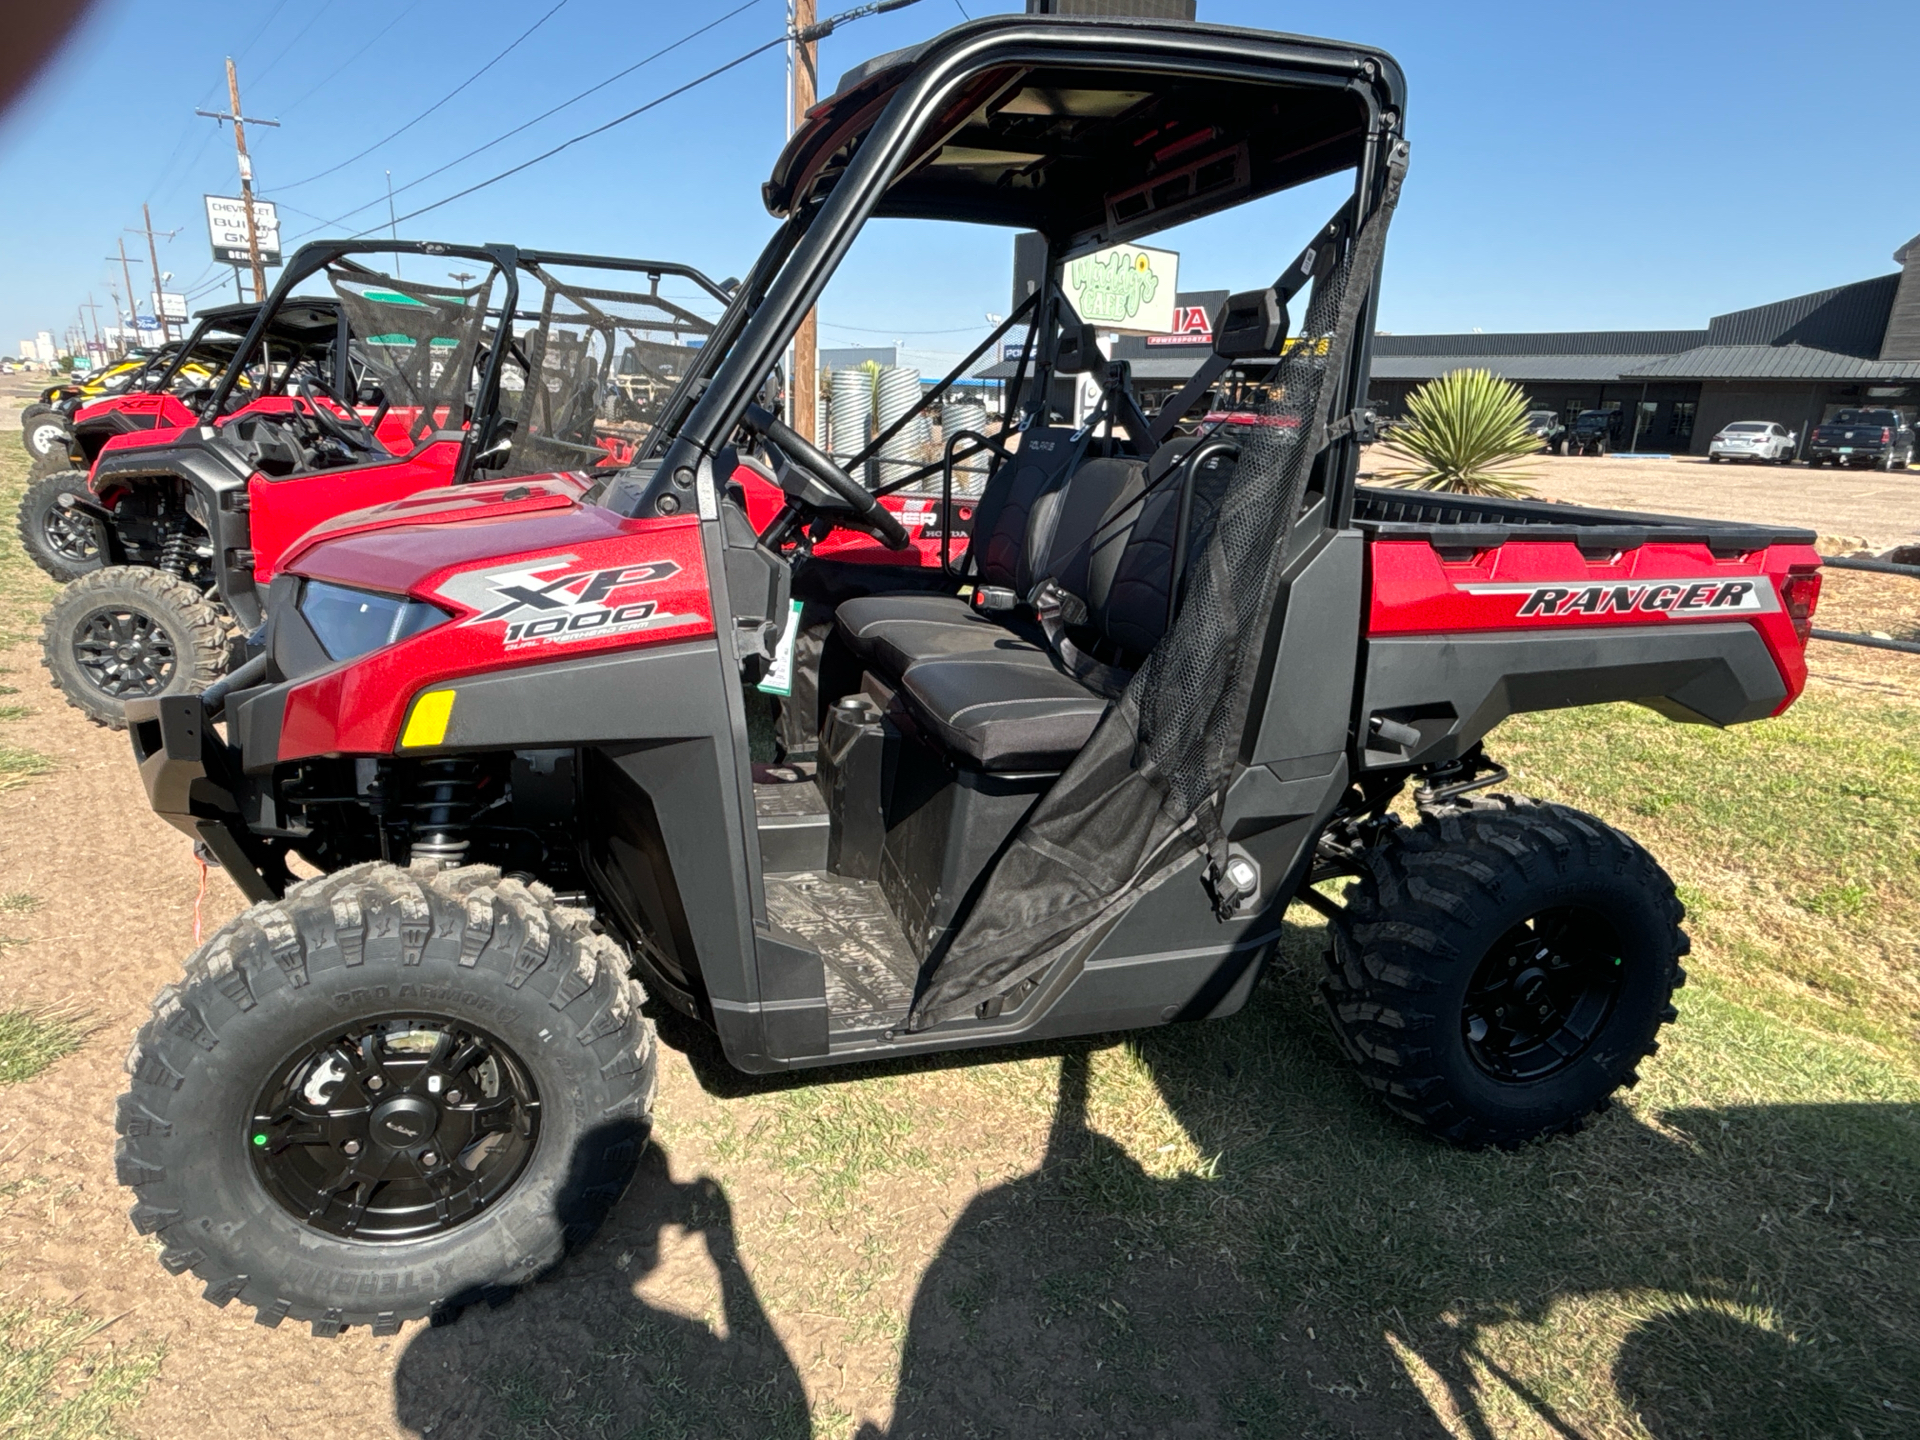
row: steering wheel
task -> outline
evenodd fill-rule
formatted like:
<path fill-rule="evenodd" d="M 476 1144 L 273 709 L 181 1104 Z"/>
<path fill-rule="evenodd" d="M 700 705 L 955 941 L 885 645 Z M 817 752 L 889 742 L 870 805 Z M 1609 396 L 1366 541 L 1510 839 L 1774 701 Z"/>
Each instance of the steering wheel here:
<path fill-rule="evenodd" d="M 347 411 L 353 416 L 354 428 L 350 429 L 332 410 L 318 400 L 308 382 L 302 379 L 296 384 L 297 391 L 310 407 L 310 412 L 321 429 L 351 449 L 367 452 L 373 449 L 383 449 L 373 437 L 372 433 L 353 411 Z"/>
<path fill-rule="evenodd" d="M 903 551 L 912 547 L 912 538 L 895 516 L 882 505 L 877 497 L 841 468 L 832 459 L 784 423 L 778 416 L 756 404 L 749 404 L 742 423 L 774 445 L 787 457 L 787 461 L 848 503 L 858 517 L 890 550 Z"/>

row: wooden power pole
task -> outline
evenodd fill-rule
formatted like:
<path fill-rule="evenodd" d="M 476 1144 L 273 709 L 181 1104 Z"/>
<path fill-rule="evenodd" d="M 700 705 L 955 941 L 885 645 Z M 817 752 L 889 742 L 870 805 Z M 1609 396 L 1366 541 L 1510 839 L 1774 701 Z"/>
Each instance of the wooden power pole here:
<path fill-rule="evenodd" d="M 137 330 L 135 319 L 137 311 L 137 302 L 131 279 L 130 268 L 124 245 L 124 237 L 118 240 L 118 258 L 123 274 L 126 290 L 126 317 L 122 323 L 122 341 L 123 349 L 131 347 L 126 335 L 127 330 Z M 106 257 L 110 262 L 114 257 Z"/>
<path fill-rule="evenodd" d="M 148 241 L 152 271 L 155 318 L 160 327 L 163 341 L 171 341 L 171 325 L 165 314 L 163 280 L 157 257 L 156 233 L 170 238 L 178 232 L 155 232 L 152 226 L 149 206 L 143 202 L 143 228 L 126 227 L 128 232 L 144 234 Z M 137 312 L 137 304 L 130 293 L 129 306 Z M 122 257 L 124 262 L 124 242 L 122 242 Z"/>
<path fill-rule="evenodd" d="M 279 122 L 243 116 L 234 60 L 229 55 L 226 59 L 226 71 L 230 100 L 230 111 L 225 113 L 197 110 L 197 114 L 220 122 L 231 121 L 233 125 L 255 301 L 264 299 L 265 279 L 253 207 L 252 168 L 245 138 L 245 124 L 253 124 L 277 127 Z"/>
<path fill-rule="evenodd" d="M 801 436 L 816 443 L 817 390 L 819 382 L 817 309 L 809 309 L 796 332 L 794 342 L 793 374 L 790 378 L 793 427 Z M 788 135 L 795 133 L 817 100 L 817 40 L 800 38 L 816 24 L 816 0 L 792 0 L 792 22 L 791 61 L 793 106 Z"/>

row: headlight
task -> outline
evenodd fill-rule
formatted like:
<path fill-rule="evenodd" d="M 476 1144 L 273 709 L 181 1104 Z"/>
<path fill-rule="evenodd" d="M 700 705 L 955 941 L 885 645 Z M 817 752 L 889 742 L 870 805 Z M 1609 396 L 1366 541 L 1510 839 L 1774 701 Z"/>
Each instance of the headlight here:
<path fill-rule="evenodd" d="M 309 580 L 304 586 L 298 608 L 332 660 L 351 660 L 432 628 L 453 618 L 449 613 L 427 602 Z"/>

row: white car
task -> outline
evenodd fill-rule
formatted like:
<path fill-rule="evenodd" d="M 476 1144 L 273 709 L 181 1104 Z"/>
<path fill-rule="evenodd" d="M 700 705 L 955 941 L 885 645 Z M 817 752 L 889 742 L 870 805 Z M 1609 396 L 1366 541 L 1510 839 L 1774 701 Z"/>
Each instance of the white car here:
<path fill-rule="evenodd" d="M 1777 422 L 1749 421 L 1729 424 L 1713 437 L 1709 445 L 1708 460 L 1714 463 L 1733 459 L 1763 461 L 1779 464 L 1789 464 L 1794 458 L 1798 436 Z"/>

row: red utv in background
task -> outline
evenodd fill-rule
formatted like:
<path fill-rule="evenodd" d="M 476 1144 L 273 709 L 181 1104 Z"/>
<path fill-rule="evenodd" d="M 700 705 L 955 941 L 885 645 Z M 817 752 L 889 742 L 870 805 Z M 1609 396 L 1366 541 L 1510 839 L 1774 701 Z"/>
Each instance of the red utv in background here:
<path fill-rule="evenodd" d="M 316 523 L 353 510 L 481 476 L 602 469 L 629 461 L 651 436 L 653 417 L 727 302 L 726 292 L 692 268 L 675 263 L 420 243 L 323 242 L 303 248 L 236 342 L 220 379 L 198 395 L 151 395 L 153 426 L 132 429 L 133 415 L 119 415 L 94 455 L 87 494 L 63 492 L 57 524 L 41 520 L 43 534 L 61 533 L 74 560 L 99 562 L 58 597 L 45 622 L 42 659 L 69 701 L 103 723 L 119 725 L 126 698 L 203 690 L 244 652 L 281 552 Z M 470 286 L 416 278 L 430 265 L 438 275 L 465 267 Z M 682 283 L 677 299 L 660 294 L 662 279 Z M 84 522 L 94 553 L 77 537 Z"/>

